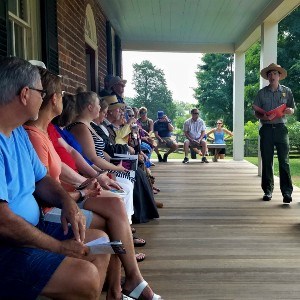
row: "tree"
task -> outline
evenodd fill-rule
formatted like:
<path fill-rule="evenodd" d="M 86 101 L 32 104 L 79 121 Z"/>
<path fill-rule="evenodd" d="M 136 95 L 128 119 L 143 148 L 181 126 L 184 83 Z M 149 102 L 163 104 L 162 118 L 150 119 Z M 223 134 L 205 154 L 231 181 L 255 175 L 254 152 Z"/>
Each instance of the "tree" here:
<path fill-rule="evenodd" d="M 254 122 L 258 120 L 255 118 L 252 107 L 253 102 L 259 89 L 260 77 L 259 79 L 260 73 L 260 53 L 261 47 L 260 42 L 257 42 L 251 46 L 246 53 L 245 60 L 245 97 L 244 95 L 245 122 L 252 121 Z"/>
<path fill-rule="evenodd" d="M 156 68 L 150 61 L 146 60 L 138 64 L 134 64 L 133 67 L 134 70 L 133 79 L 134 88 L 137 94 L 137 95 L 133 100 L 134 106 L 138 107 L 145 106 L 148 110 L 148 114 L 150 118 L 156 119 L 157 111 L 162 110 L 167 114 L 169 118 L 173 119 L 176 114 L 176 108 L 173 102 L 172 95 L 169 89 L 168 90 L 163 70 Z"/>
<path fill-rule="evenodd" d="M 300 6 L 296 9 L 279 23 L 278 46 L 278 63 L 284 67 L 288 71 L 288 75 L 286 79 L 282 80 L 282 84 L 288 86 L 292 90 L 295 100 L 297 108 L 297 119 L 300 120 L 300 76 L 299 78 L 300 70 L 300 22 L 299 24 L 300 16 Z"/>
<path fill-rule="evenodd" d="M 232 118 L 233 92 L 233 71 L 232 67 L 233 63 L 233 54 L 206 54 L 202 57 L 203 65 L 198 65 L 198 70 L 196 74 L 198 86 L 195 90 L 195 96 L 198 101 L 198 106 L 200 110 L 201 117 L 206 121 L 207 125 L 213 126 L 217 119 L 223 119 L 226 125 L 232 130 L 233 123 Z"/>

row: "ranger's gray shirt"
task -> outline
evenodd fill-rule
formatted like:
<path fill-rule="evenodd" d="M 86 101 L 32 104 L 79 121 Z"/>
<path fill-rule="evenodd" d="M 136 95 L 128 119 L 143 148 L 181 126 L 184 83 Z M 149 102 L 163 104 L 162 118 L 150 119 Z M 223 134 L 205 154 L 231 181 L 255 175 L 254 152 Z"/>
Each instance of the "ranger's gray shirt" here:
<path fill-rule="evenodd" d="M 290 108 L 294 108 L 295 107 L 294 98 L 290 88 L 287 87 L 282 85 L 279 85 L 277 90 L 273 92 L 271 89 L 270 85 L 269 85 L 259 90 L 259 91 L 255 99 L 254 104 L 261 108 L 267 112 L 274 109 L 283 104 L 287 104 L 285 105 Z M 286 123 L 286 115 L 282 115 L 284 116 L 280 118 L 276 118 L 272 120 L 260 120 L 262 124 L 271 124 Z"/>

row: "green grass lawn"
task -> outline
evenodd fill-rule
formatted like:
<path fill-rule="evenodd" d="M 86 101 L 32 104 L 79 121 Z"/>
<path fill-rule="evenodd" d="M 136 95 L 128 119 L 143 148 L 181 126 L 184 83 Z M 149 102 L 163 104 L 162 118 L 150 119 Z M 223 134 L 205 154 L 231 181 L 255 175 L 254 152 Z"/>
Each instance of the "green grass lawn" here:
<path fill-rule="evenodd" d="M 292 179 L 293 184 L 298 187 L 300 187 L 300 177 L 299 173 L 300 167 L 300 159 L 298 158 L 290 158 L 290 168 Z M 246 160 L 253 164 L 257 166 L 258 164 L 258 158 L 256 157 L 245 157 L 245 161 Z M 278 165 L 278 161 L 276 157 L 274 160 L 274 173 L 277 177 L 279 174 Z"/>
<path fill-rule="evenodd" d="M 300 187 L 300 176 L 299 172 L 300 168 L 300 159 L 298 158 L 290 158 L 290 167 L 293 184 L 298 187 Z M 182 152 L 178 153 L 173 153 L 169 155 L 170 160 L 171 159 L 182 159 L 184 158 L 184 154 L 185 153 Z M 258 158 L 256 157 L 245 157 L 244 159 L 257 166 L 258 164 Z M 278 166 L 278 161 L 276 157 L 274 160 L 274 173 L 277 177 L 279 175 Z M 153 151 L 152 158 L 156 159 L 157 157 L 155 153 Z M 228 159 L 232 159 L 232 157 L 225 157 Z"/>

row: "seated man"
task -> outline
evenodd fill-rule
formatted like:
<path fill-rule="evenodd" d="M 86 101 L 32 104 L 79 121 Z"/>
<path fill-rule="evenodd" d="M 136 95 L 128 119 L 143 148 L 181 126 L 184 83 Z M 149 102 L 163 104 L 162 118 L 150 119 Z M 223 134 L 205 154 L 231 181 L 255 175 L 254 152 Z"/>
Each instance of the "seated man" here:
<path fill-rule="evenodd" d="M 185 156 L 183 162 L 183 163 L 187 163 L 189 162 L 188 155 L 189 151 L 189 147 L 191 147 L 197 154 L 202 155 L 202 162 L 204 163 L 208 163 L 208 161 L 205 155 L 207 152 L 207 143 L 205 138 L 206 134 L 206 129 L 205 122 L 200 118 L 199 117 L 199 110 L 196 108 L 192 108 L 191 113 L 192 117 L 188 119 L 184 122 L 183 130 L 185 135 L 187 139 L 184 142 L 184 148 Z M 201 152 L 197 149 L 199 149 L 201 148 Z"/>
<path fill-rule="evenodd" d="M 18 58 L 11 57 L 0 59 L 0 86 L 1 90 L 0 101 L 0 235 L 0 299 L 36 299 L 39 295 L 59 299 L 98 299 L 102 288 L 110 256 L 106 255 L 90 255 L 88 248 L 82 243 L 105 235 L 102 231 L 94 230 L 85 230 L 85 219 L 76 204 L 62 188 L 59 184 L 46 175 L 47 171 L 38 158 L 22 125 L 26 121 L 36 119 L 46 91 L 43 89 L 38 69 L 30 63 Z M 62 208 L 62 225 L 43 221 L 41 217 L 39 207 L 36 198 L 50 205 Z"/>
<path fill-rule="evenodd" d="M 158 147 L 164 145 L 168 147 L 169 149 L 162 157 L 158 150 L 157 152 L 158 160 L 160 162 L 167 162 L 167 158 L 169 154 L 176 151 L 178 147 L 178 144 L 172 139 L 171 134 L 171 133 L 174 129 L 174 128 L 169 119 L 164 113 L 163 111 L 158 111 L 157 115 L 157 119 L 154 123 L 154 133 L 159 143 Z"/>

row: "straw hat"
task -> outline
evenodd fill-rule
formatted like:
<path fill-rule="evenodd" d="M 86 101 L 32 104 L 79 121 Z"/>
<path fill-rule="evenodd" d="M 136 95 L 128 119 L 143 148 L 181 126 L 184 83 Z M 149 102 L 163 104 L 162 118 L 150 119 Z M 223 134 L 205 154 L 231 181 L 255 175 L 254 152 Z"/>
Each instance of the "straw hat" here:
<path fill-rule="evenodd" d="M 270 71 L 278 71 L 280 76 L 280 80 L 281 80 L 287 77 L 287 71 L 279 65 L 272 63 L 267 67 L 261 70 L 260 74 L 264 79 L 268 80 L 267 72 L 268 73 Z"/>
<path fill-rule="evenodd" d="M 117 95 L 112 95 L 108 96 L 105 96 L 101 98 L 103 99 L 107 102 L 108 106 L 108 110 L 112 110 L 116 108 L 123 108 L 125 107 L 125 103 L 122 103 L 118 102 L 118 100 L 116 96 Z"/>

